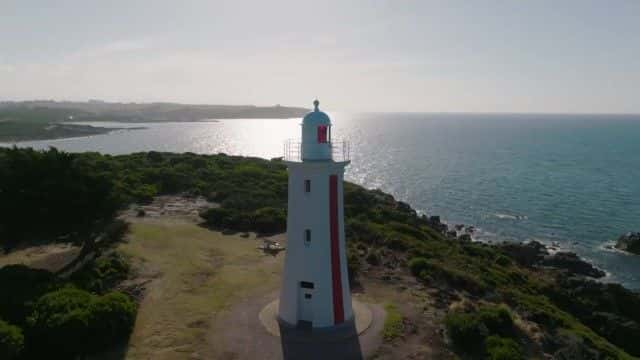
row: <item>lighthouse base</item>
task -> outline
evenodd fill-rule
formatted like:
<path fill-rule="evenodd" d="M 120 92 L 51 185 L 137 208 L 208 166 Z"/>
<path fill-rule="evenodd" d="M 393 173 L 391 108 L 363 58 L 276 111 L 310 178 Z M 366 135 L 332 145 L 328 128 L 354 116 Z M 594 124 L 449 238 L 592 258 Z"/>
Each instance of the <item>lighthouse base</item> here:
<path fill-rule="evenodd" d="M 317 328 L 300 326 L 297 324 L 290 324 L 280 319 L 277 314 L 278 310 L 279 300 L 277 299 L 266 305 L 260 312 L 259 316 L 261 323 L 269 333 L 275 336 L 280 336 L 281 331 L 285 330 L 296 338 L 300 337 L 302 339 L 307 338 L 311 334 L 315 334 L 319 336 L 325 334 L 328 339 L 332 336 L 339 338 L 355 331 L 355 335 L 359 335 L 366 331 L 371 325 L 373 317 L 369 305 L 360 302 L 356 300 L 352 300 L 352 305 L 354 317 L 337 326 Z"/>

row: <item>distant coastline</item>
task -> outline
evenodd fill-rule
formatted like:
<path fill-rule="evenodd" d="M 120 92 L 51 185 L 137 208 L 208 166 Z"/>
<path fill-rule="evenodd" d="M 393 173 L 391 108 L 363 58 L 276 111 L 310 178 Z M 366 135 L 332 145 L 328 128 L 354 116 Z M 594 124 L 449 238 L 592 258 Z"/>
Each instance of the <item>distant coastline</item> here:
<path fill-rule="evenodd" d="M 70 124 L 63 124 L 59 123 L 55 124 L 11 124 L 5 127 L 0 122 L 0 143 L 8 144 L 27 141 L 50 140 L 72 138 L 106 134 L 112 132 L 122 130 L 135 130 L 146 129 L 143 127 L 131 127 L 127 128 L 109 127 L 100 127 L 88 125 Z"/>
<path fill-rule="evenodd" d="M 300 117 L 309 110 L 304 108 L 280 106 L 226 105 L 199 105 L 168 103 L 112 103 L 93 100 L 86 102 L 27 101 L 19 102 L 0 102 L 0 142 L 13 142 L 56 139 L 104 134 L 124 128 L 95 126 L 75 123 L 82 122 L 150 123 L 155 122 L 189 122 L 216 121 L 222 119 L 256 119 L 261 118 L 270 119 Z M 125 128 L 130 130 L 137 128 Z"/>

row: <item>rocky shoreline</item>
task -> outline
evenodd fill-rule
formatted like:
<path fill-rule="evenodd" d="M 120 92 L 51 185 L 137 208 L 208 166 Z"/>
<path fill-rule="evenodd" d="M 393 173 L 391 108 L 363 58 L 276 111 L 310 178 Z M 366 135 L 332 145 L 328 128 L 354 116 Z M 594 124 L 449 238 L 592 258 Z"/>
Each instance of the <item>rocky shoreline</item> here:
<path fill-rule="evenodd" d="M 615 245 L 615 248 L 635 255 L 640 255 L 640 232 L 630 232 L 619 237 Z"/>
<path fill-rule="evenodd" d="M 498 247 L 515 259 L 518 264 L 530 268 L 537 267 L 552 268 L 564 271 L 569 275 L 574 276 L 582 276 L 597 279 L 602 278 L 606 276 L 606 272 L 598 268 L 589 262 L 583 259 L 575 253 L 561 250 L 558 245 L 549 246 L 537 241 L 521 242 L 522 243 L 506 242 L 488 245 Z M 476 232 L 476 227 L 462 224 L 456 224 L 451 227 L 447 224 L 441 221 L 440 216 L 431 216 L 426 219 L 430 226 L 444 235 L 451 240 L 455 240 L 465 242 L 469 242 L 473 241 L 472 235 Z M 640 241 L 640 233 L 630 233 L 635 240 L 636 234 Z"/>

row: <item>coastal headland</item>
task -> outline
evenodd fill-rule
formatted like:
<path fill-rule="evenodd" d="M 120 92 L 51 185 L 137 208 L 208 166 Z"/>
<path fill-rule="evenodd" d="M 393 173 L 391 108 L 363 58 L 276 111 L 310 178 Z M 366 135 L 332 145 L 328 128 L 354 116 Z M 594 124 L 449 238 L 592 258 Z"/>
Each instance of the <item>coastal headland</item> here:
<path fill-rule="evenodd" d="M 83 304 L 53 306 L 70 291 L 95 297 L 96 304 L 118 297 L 123 313 L 129 314 L 134 305 L 135 322 L 123 322 L 112 342 L 79 346 L 72 336 L 47 337 L 58 349 L 103 359 L 130 358 L 279 358 L 278 348 L 266 345 L 272 335 L 265 330 L 255 339 L 242 339 L 242 330 L 226 327 L 228 316 L 254 317 L 270 302 L 279 285 L 282 255 L 265 253 L 260 247 L 265 239 L 287 245 L 284 237 L 287 185 L 285 167 L 279 159 L 268 160 L 222 155 L 177 154 L 152 152 L 113 156 L 94 153 L 68 154 L 52 150 L 41 152 L 28 149 L 0 149 L 0 175 L 12 170 L 12 182 L 1 176 L 3 189 L 22 189 L 22 202 L 4 209 L 0 238 L 7 253 L 0 257 L 0 287 L 0 316 L 16 339 L 23 338 L 20 357 L 38 353 L 30 346 L 42 340 L 47 331 L 61 333 L 72 316 L 65 313 Z M 350 280 L 355 298 L 363 302 L 380 305 L 387 312 L 371 355 L 376 358 L 511 358 L 599 358 L 632 359 L 640 355 L 637 340 L 640 336 L 640 295 L 619 285 L 597 282 L 600 271 L 571 253 L 551 252 L 541 244 L 488 244 L 471 241 L 469 234 L 460 234 L 433 216 L 420 215 L 410 206 L 381 191 L 345 183 L 345 210 Z M 88 234 L 65 215 L 53 222 L 48 217 L 59 212 L 88 213 L 85 207 L 114 202 L 100 214 L 101 224 L 89 233 L 106 233 L 95 241 L 60 234 Z M 33 333 L 33 325 L 44 308 L 59 315 L 43 333 Z M 86 326 L 93 327 L 102 307 L 87 310 Z M 100 184 L 102 194 L 84 193 L 80 188 L 88 183 Z M 40 286 L 23 289 L 20 277 L 38 278 Z M 229 341 L 244 341 L 246 353 L 238 353 Z M 20 216 L 43 225 L 30 230 Z M 41 176 L 46 170 L 49 182 L 27 181 Z M 63 178 L 80 187 L 60 188 Z M 29 197 L 28 193 L 48 193 L 49 197 Z M 59 202 L 75 193 L 74 203 Z M 12 201 L 7 191 L 2 200 Z"/>

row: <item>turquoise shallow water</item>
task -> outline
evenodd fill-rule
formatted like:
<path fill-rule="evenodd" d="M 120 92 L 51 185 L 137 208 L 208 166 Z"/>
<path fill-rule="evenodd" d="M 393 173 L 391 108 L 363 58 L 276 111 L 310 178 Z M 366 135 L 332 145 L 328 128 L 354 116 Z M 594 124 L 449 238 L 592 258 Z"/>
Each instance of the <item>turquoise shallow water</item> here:
<path fill-rule="evenodd" d="M 481 228 L 477 238 L 484 240 L 537 240 L 548 243 L 557 241 L 562 248 L 575 251 L 611 274 L 604 280 L 621 282 L 630 287 L 640 289 L 640 257 L 605 249 L 605 245 L 626 231 L 640 231 L 640 116 L 580 115 L 406 114 L 333 114 L 333 135 L 350 141 L 352 162 L 347 174 L 348 179 L 371 188 L 376 187 L 388 192 L 429 214 L 437 214 L 450 223 L 472 224 Z M 282 155 L 284 139 L 298 137 L 300 119 L 228 120 L 216 122 L 146 124 L 146 130 L 124 131 L 84 138 L 19 143 L 19 146 L 47 147 L 53 146 L 70 151 L 98 151 L 115 154 L 151 150 L 206 153 L 221 152 L 270 158 Z"/>

